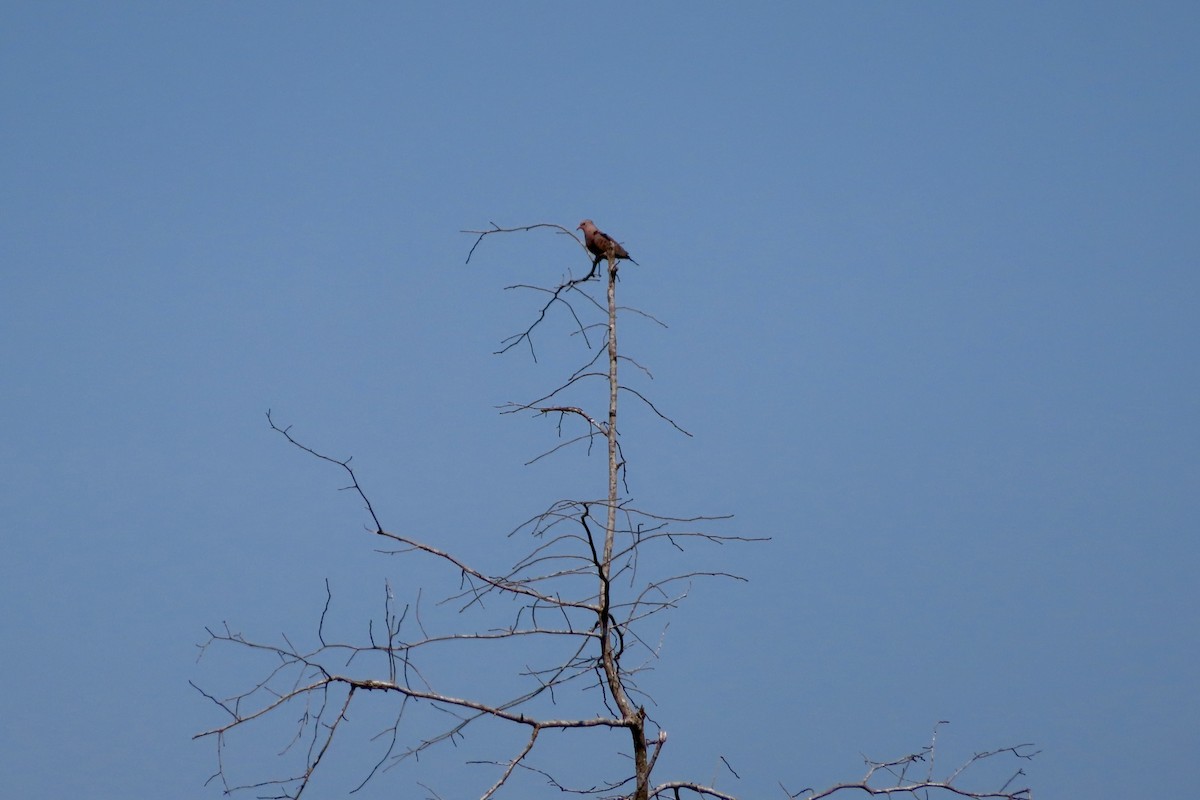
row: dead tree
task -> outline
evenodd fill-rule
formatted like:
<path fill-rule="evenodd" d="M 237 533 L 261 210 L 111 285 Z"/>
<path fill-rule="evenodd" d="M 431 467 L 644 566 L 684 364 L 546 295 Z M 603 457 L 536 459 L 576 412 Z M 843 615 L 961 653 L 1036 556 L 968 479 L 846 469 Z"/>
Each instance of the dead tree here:
<path fill-rule="evenodd" d="M 538 459 L 574 445 L 592 451 L 602 444 L 605 461 L 603 493 L 556 501 L 508 533 L 522 543 L 510 567 L 485 570 L 467 557 L 383 524 L 349 460 L 336 458 L 309 446 L 267 413 L 269 426 L 291 445 L 339 470 L 364 506 L 369 533 L 384 543 L 385 553 L 429 561 L 449 583 L 441 597 L 466 627 L 432 631 L 421 617 L 421 589 L 400 609 L 387 586 L 380 620 L 368 622 L 364 641 L 334 641 L 325 626 L 333 598 L 329 585 L 312 644 L 303 647 L 290 636 L 271 643 L 250 638 L 227 625 L 209 630 L 200 655 L 218 648 L 267 655 L 271 665 L 231 697 L 195 687 L 219 709 L 224 721 L 195 736 L 216 743 L 217 769 L 211 779 L 227 793 L 242 791 L 272 798 L 301 798 L 349 726 L 351 709 L 387 707 L 391 721 L 372 733 L 376 751 L 355 792 L 384 770 L 418 758 L 438 745 L 459 743 L 489 722 L 522 732 L 510 751 L 476 761 L 491 771 L 475 792 L 483 800 L 540 783 L 551 792 L 639 800 L 689 795 L 731 800 L 734 796 L 707 784 L 683 780 L 655 781 L 655 766 L 669 737 L 648 711 L 638 674 L 658 652 L 648 631 L 686 596 L 694 580 L 703 577 L 742 578 L 722 571 L 663 572 L 659 549 L 677 552 L 692 545 L 756 541 L 760 538 L 714 533 L 711 529 L 727 517 L 669 515 L 636 506 L 629 498 L 618 414 L 622 399 L 630 398 L 681 432 L 687 432 L 639 391 L 619 379 L 622 364 L 642 368 L 618 350 L 618 321 L 627 310 L 617 305 L 618 264 L 610 252 L 603 299 L 593 296 L 592 272 L 582 278 L 567 277 L 555 286 L 511 286 L 546 298 L 528 327 L 502 342 L 500 354 L 524 344 L 536 360 L 533 337 L 550 314 L 565 312 L 589 350 L 584 363 L 555 388 L 534 400 L 506 404 L 502 412 L 552 418 L 561 440 Z M 932 777 L 932 746 L 902 759 L 869 763 L 865 778 L 820 790 L 783 791 L 791 798 L 823 798 L 850 791 L 901 796 L 940 791 L 955 797 L 1021 799 L 1031 796 L 1026 788 L 980 792 L 959 788 L 961 771 L 976 761 L 997 756 L 1032 757 L 1026 745 L 980 754 L 945 779 Z M 234 776 L 223 755 L 233 735 L 284 717 L 296 720 L 284 748 L 295 764 L 280 777 Z M 514 679 L 519 687 L 501 696 L 447 691 L 428 663 L 447 647 L 483 649 L 469 660 L 482 676 L 495 672 L 495 648 L 515 648 L 521 655 Z M 601 779 L 577 774 L 576 765 L 540 763 L 538 746 L 567 730 L 624 736 L 626 761 Z M 564 226 L 545 223 L 468 232 L 479 235 L 466 260 L 489 235 L 547 229 L 583 242 Z M 913 779 L 912 767 L 929 759 L 928 775 Z M 594 753 L 598 746 L 580 742 L 583 752 Z M 589 403 L 586 389 L 603 386 Z M 420 710 L 440 711 L 442 722 Z"/>

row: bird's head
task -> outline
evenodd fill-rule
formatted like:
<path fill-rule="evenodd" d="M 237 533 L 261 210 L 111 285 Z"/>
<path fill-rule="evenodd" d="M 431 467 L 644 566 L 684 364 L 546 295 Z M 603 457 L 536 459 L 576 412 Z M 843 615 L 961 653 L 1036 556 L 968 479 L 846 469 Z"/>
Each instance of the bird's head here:
<path fill-rule="evenodd" d="M 581 222 L 577 228 L 577 230 L 582 230 L 586 233 L 590 230 L 595 230 L 595 226 L 592 220 L 586 219 Z"/>

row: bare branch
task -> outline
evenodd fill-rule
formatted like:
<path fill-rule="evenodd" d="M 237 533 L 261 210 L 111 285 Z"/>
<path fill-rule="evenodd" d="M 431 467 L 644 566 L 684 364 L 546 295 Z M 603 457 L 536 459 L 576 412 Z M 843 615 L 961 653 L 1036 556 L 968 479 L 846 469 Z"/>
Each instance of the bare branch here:
<path fill-rule="evenodd" d="M 373 507 L 359 483 L 353 470 L 349 465 L 351 459 L 339 460 L 318 452 L 299 442 L 292 437 L 290 433 L 291 427 L 285 428 L 278 427 L 272 418 L 270 409 L 266 415 L 271 428 L 281 434 L 292 444 L 298 448 L 319 459 L 339 466 L 347 473 L 351 480 L 351 486 L 345 488 L 353 489 L 363 501 L 375 525 L 375 530 L 379 529 L 381 525 Z"/>
<path fill-rule="evenodd" d="M 534 726 L 528 741 L 520 753 L 510 761 L 505 770 L 501 776 L 492 787 L 487 790 L 480 800 L 490 800 L 501 787 L 506 783 L 512 772 L 523 760 L 531 751 L 536 742 L 538 734 L 541 729 L 539 726 Z"/>
<path fill-rule="evenodd" d="M 505 233 L 522 232 L 542 228 L 551 228 L 576 240 L 586 255 L 586 245 L 576 236 L 574 232 L 560 225 L 552 223 L 539 223 L 511 228 L 501 228 L 491 221 L 492 228 L 484 231 L 470 230 L 463 230 L 461 233 L 478 234 L 478 238 L 471 248 L 469 252 L 465 263 L 469 264 L 470 259 L 475 250 L 487 235 L 498 233 Z"/>
<path fill-rule="evenodd" d="M 378 550 L 424 570 L 420 577 L 442 581 L 442 589 L 429 602 L 420 584 L 406 600 L 396 600 L 392 580 L 385 581 L 382 607 L 351 638 L 340 635 L 330 581 L 313 630 L 259 641 L 225 625 L 208 630 L 197 656 L 230 648 L 264 664 L 258 674 L 230 696 L 192 686 L 219 711 L 216 723 L 192 737 L 216 744 L 216 771 L 209 780 L 229 793 L 250 788 L 269 798 L 301 798 L 318 770 L 334 756 L 333 740 L 351 727 L 350 707 L 384 710 L 383 729 L 370 731 L 370 767 L 351 794 L 382 773 L 406 763 L 412 769 L 428 750 L 496 726 L 519 734 L 506 759 L 469 760 L 496 769 L 479 788 L 479 800 L 517 794 L 518 775 L 545 777 L 552 791 L 615 800 L 737 799 L 711 782 L 652 781 L 668 735 L 646 709 L 654 700 L 640 682 L 655 670 L 670 619 L 661 615 L 680 606 L 700 578 L 747 579 L 732 572 L 681 565 L 675 556 L 700 546 L 767 541 L 767 537 L 715 533 L 728 516 L 668 516 L 634 506 L 619 422 L 619 400 L 631 395 L 683 435 L 692 435 L 619 374 L 625 364 L 636 381 L 655 380 L 651 370 L 618 348 L 618 321 L 631 314 L 666 328 L 656 317 L 616 302 L 618 246 L 607 247 L 608 269 L 597 284 L 590 283 L 605 255 L 595 247 L 596 226 L 586 223 L 593 251 L 568 228 L 549 222 L 504 229 L 492 222 L 490 229 L 462 231 L 476 236 L 466 263 L 489 235 L 546 229 L 573 238 L 593 268 L 583 279 L 567 275 L 552 285 L 513 284 L 505 289 L 534 293 L 529 325 L 501 342 L 501 354 L 525 342 L 536 362 L 533 334 L 557 312 L 569 315 L 569 337 L 579 336 L 588 352 L 560 374 L 567 378 L 533 401 L 505 403 L 500 414 L 526 413 L 554 421 L 558 442 L 527 464 L 585 443 L 588 456 L 603 448 L 606 458 L 593 492 L 554 501 L 506 533 L 500 544 L 518 549 L 510 562 L 485 569 L 443 546 L 412 535 L 404 522 L 389 531 L 380 519 L 349 458 L 334 458 L 298 439 L 267 412 L 269 427 L 306 455 L 339 467 L 371 519 L 367 530 L 386 541 Z M 1033 758 L 1030 744 L 979 752 L 941 779 L 935 776 L 939 722 L 926 749 L 889 762 L 870 761 L 861 780 L 788 794 L 789 800 L 819 800 L 847 792 L 930 799 L 938 793 L 980 800 L 1030 800 L 1030 789 L 1010 789 L 1025 773 L 1019 768 L 998 790 L 982 791 L 959 786 L 978 772 L 969 769 L 988 758 Z M 619 733 L 630 765 L 600 779 L 583 778 L 582 762 L 549 769 L 531 763 L 539 741 L 541 753 L 563 731 Z M 241 784 L 228 774 L 224 749 L 236 730 L 279 735 L 276 751 L 291 764 L 284 777 Z M 465 689 L 451 685 L 442 665 L 447 658 L 481 667 L 480 680 L 468 679 Z M 715 769 L 741 777 L 723 756 Z M 414 778 L 435 799 L 439 794 Z"/>
<path fill-rule="evenodd" d="M 932 779 L 932 768 L 922 779 L 912 780 L 907 777 L 909 768 L 917 764 L 931 762 L 935 749 L 937 730 L 936 725 L 931 744 L 918 752 L 885 762 L 875 762 L 865 758 L 868 768 L 861 781 L 840 783 L 815 793 L 809 788 L 803 800 L 820 800 L 843 792 L 856 791 L 875 796 L 908 795 L 933 791 L 974 800 L 1031 800 L 1031 788 L 1009 789 L 1013 779 L 1025 773 L 1021 769 L 998 790 L 976 790 L 963 788 L 953 783 L 969 768 L 982 760 L 1006 754 L 1021 760 L 1033 759 L 1040 751 L 1030 751 L 1032 744 L 1023 744 L 977 753 L 956 769 L 946 779 Z M 881 773 L 893 776 L 894 782 L 874 786 L 871 781 Z M 795 799 L 800 794 L 788 794 Z"/>
<path fill-rule="evenodd" d="M 719 791 L 711 787 L 688 781 L 672 781 L 657 785 L 651 793 L 652 797 L 662 797 L 670 792 L 673 797 L 678 799 L 681 795 L 681 790 L 691 792 L 701 796 L 713 797 L 719 800 L 739 800 L 736 796 Z"/>
<path fill-rule="evenodd" d="M 556 303 L 560 303 L 566 307 L 575 321 L 579 332 L 590 350 L 591 345 L 587 337 L 587 328 L 580 319 L 573 305 L 563 297 L 564 293 L 573 291 L 594 302 L 588 295 L 578 288 L 578 284 L 585 282 L 587 278 L 569 280 L 552 289 L 521 284 L 505 287 L 506 290 L 525 289 L 547 293 L 552 296 L 541 309 L 535 320 L 522 332 L 508 337 L 500 343 L 504 346 L 494 354 L 503 354 L 524 340 L 528 343 L 533 360 L 537 361 L 532 342 L 532 333 L 545 319 L 548 311 Z"/>

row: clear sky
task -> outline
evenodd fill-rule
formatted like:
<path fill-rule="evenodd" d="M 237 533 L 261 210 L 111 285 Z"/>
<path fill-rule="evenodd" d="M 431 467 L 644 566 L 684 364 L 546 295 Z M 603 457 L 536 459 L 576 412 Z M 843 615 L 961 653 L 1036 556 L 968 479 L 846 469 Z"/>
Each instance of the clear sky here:
<path fill-rule="evenodd" d="M 108 3 L 9 3 L 0 30 L 0 510 L 3 519 L 0 777 L 7 797 L 212 798 L 213 748 L 189 737 L 220 719 L 187 682 L 218 685 L 258 674 L 229 653 L 195 662 L 205 625 L 229 624 L 261 639 L 312 632 L 328 578 L 353 635 L 399 565 L 379 554 L 340 475 L 301 456 L 266 427 L 267 408 L 311 443 L 354 461 L 386 524 L 501 568 L 513 554 L 505 533 L 557 497 L 603 494 L 602 458 L 523 463 L 555 442 L 552 425 L 497 415 L 496 405 L 535 397 L 584 357 L 563 319 L 547 330 L 542 361 L 491 352 L 533 317 L 535 298 L 502 290 L 587 266 L 570 242 L 542 232 L 489 241 L 464 265 L 472 227 L 595 219 L 642 263 L 622 270 L 623 300 L 661 318 L 667 329 L 629 318 L 621 344 L 655 375 L 643 389 L 695 437 L 688 439 L 631 408 L 626 430 L 632 495 L 662 513 L 734 513 L 722 532 L 772 536 L 771 543 L 707 554 L 749 584 L 701 584 L 671 621 L 655 671 L 642 679 L 671 738 L 660 776 L 703 779 L 750 798 L 859 776 L 860 752 L 884 759 L 920 748 L 939 719 L 946 763 L 975 749 L 1033 741 L 1044 753 L 1026 767 L 1037 798 L 1186 797 L 1200 743 L 1200 460 L 1200 168 L 1200 12 L 1194 3 L 1029 2 L 690 4 Z M 382 775 L 358 797 L 425 797 L 405 767 Z M 322 796 L 343 796 L 361 774 L 353 758 L 333 761 Z M 277 744 L 245 738 L 235 751 L 270 773 Z M 477 766 L 440 776 L 464 795 L 485 783 Z M 743 778 L 717 770 L 723 755 Z"/>

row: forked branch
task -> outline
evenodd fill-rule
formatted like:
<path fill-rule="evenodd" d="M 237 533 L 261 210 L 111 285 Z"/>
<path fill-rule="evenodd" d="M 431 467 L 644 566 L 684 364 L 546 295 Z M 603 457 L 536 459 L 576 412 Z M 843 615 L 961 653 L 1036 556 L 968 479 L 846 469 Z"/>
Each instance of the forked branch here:
<path fill-rule="evenodd" d="M 266 412 L 270 428 L 307 455 L 337 467 L 368 515 L 367 531 L 387 542 L 380 552 L 434 568 L 419 574 L 446 584 L 435 607 L 423 606 L 423 587 L 411 602 L 393 606 L 392 582 L 386 584 L 381 619 L 367 620 L 355 638 L 335 630 L 331 588 L 309 636 L 261 642 L 225 626 L 210 629 L 199 654 L 226 647 L 267 662 L 260 675 L 229 696 L 195 687 L 219 710 L 220 721 L 193 737 L 216 742 L 217 769 L 212 778 L 227 792 L 270 787 L 271 797 L 300 798 L 319 767 L 339 752 L 331 744 L 364 713 L 351 715 L 351 707 L 387 705 L 387 726 L 372 737 L 380 751 L 356 791 L 386 767 L 417 760 L 428 749 L 478 733 L 476 722 L 490 720 L 520 735 L 497 759 L 479 762 L 493 770 L 476 791 L 481 800 L 524 792 L 522 781 L 544 777 L 553 792 L 629 800 L 692 797 L 737 800 L 726 790 L 688 780 L 652 781 L 667 735 L 644 709 L 649 696 L 637 681 L 657 656 L 664 628 L 662 614 L 678 606 L 698 578 L 743 578 L 722 570 L 684 569 L 668 557 L 693 546 L 763 541 L 764 537 L 720 535 L 704 530 L 727 517 L 663 515 L 637 507 L 628 495 L 625 453 L 618 423 L 620 398 L 631 396 L 676 430 L 691 435 L 636 388 L 621 382 L 620 364 L 632 365 L 635 380 L 651 380 L 650 371 L 618 349 L 618 321 L 628 309 L 616 303 L 618 249 L 610 246 L 604 297 L 593 296 L 590 278 L 567 278 L 551 286 L 514 285 L 546 298 L 523 331 L 501 341 L 501 354 L 527 342 L 534 360 L 533 333 L 553 315 L 565 313 L 587 353 L 557 386 L 530 402 L 505 404 L 501 413 L 527 412 L 554 421 L 561 441 L 533 461 L 585 441 L 588 456 L 604 442 L 603 466 L 595 461 L 594 489 L 581 499 L 558 499 L 506 534 L 519 548 L 510 564 L 489 570 L 400 526 L 387 530 L 349 459 L 336 458 L 306 444 Z M 934 741 L 921 752 L 888 762 L 870 762 L 862 780 L 786 794 L 793 800 L 821 800 L 843 792 L 929 798 L 939 793 L 981 800 L 1029 800 L 1029 789 L 1010 789 L 1021 769 L 1000 789 L 984 793 L 959 786 L 977 762 L 1000 757 L 1032 758 L 1027 744 L 977 754 L 943 779 L 933 777 Z M 296 712 L 281 753 L 300 762 L 285 778 L 241 783 L 229 774 L 223 751 L 234 731 L 268 729 L 291 712 Z M 586 759 L 549 770 L 534 763 L 548 740 L 564 730 L 627 732 L 623 764 L 599 781 L 574 780 Z M 467 263 L 487 236 L 545 229 L 571 237 L 594 269 L 587 245 L 566 227 L 548 222 L 503 229 L 493 222 L 490 229 L 463 232 L 476 235 Z M 483 666 L 466 691 L 449 691 L 441 657 Z"/>

